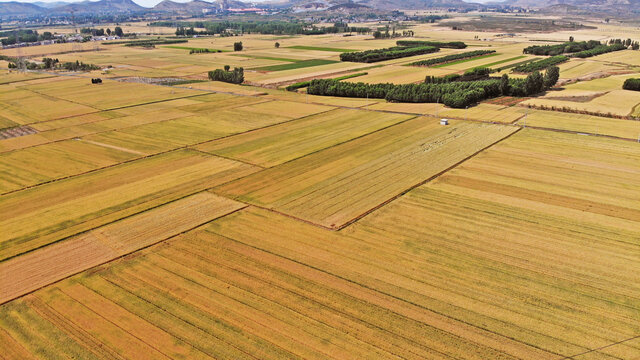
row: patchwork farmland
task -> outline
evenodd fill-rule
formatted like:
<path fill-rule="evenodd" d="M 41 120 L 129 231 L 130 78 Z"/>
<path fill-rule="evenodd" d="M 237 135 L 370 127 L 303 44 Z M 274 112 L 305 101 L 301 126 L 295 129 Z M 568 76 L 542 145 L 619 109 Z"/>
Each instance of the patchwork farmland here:
<path fill-rule="evenodd" d="M 639 33 L 632 26 L 593 24 L 596 29 L 533 34 L 482 33 L 445 29 L 434 23 L 412 23 L 415 41 L 464 41 L 467 49 L 442 48 L 438 52 L 366 63 L 340 61 L 340 54 L 395 47 L 397 39 L 337 34 L 280 36 L 264 34 L 195 37 L 176 45 L 132 46 L 55 44 L 24 48 L 21 55 L 33 60 L 54 54 L 62 61 L 82 61 L 102 68 L 88 72 L 0 69 L 0 359 L 403 359 L 640 360 L 640 93 L 621 88 L 627 78 L 640 78 L 638 51 L 629 49 L 562 63 L 558 84 L 526 96 L 503 94 L 455 108 L 441 102 L 395 102 L 366 94 L 358 97 L 310 95 L 303 84 L 314 79 L 344 79 L 339 82 L 412 87 L 430 77 L 460 76 L 481 66 L 496 69 L 491 78 L 527 79 L 512 69 L 518 64 L 541 59 L 544 55 L 522 54 L 525 47 L 559 43 L 570 35 L 585 41 Z M 207 72 L 227 66 L 244 68 L 244 84 L 208 81 Z M 420 67 L 411 63 L 477 50 L 493 50 L 492 54 Z M 149 28 L 144 22 L 126 25 L 132 31 Z M 4 49 L 0 55 L 17 56 L 17 49 Z M 223 50 L 190 54 L 191 49 Z M 233 51 L 240 38 L 245 49 Z M 293 92 L 284 88 L 300 83 Z"/>

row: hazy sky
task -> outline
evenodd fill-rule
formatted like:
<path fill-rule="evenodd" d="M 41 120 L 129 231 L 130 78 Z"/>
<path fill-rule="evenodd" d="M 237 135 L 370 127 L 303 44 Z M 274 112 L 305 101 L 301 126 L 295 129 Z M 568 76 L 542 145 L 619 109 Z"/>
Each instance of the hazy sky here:
<path fill-rule="evenodd" d="M 83 1 L 81 0 L 23 0 L 0 0 L 0 2 L 5 1 L 33 2 L 54 2 L 61 1 L 72 2 Z M 151 7 L 163 0 L 132 0 L 142 6 Z M 471 2 L 484 3 L 492 1 L 497 1 L 495 0 L 464 0 L 462 1 Z M 249 3 L 265 1 L 266 0 L 243 0 Z M 187 2 L 191 0 L 171 0 L 177 2 Z M 211 2 L 211 0 L 203 0 L 207 1 Z M 496 0 L 499 1 L 501 0 Z"/>

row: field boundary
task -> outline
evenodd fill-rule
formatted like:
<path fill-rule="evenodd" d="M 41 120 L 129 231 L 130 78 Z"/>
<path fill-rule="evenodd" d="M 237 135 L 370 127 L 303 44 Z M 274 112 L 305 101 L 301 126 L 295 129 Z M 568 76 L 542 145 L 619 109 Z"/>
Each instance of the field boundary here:
<path fill-rule="evenodd" d="M 640 338 L 640 334 L 632 337 L 625 339 L 609 344 L 596 348 L 580 353 L 569 356 L 564 357 L 558 360 L 570 360 L 575 358 L 575 357 L 584 355 L 599 351 L 600 350 L 608 348 L 617 345 L 621 344 L 625 342 Z"/>
<path fill-rule="evenodd" d="M 406 194 L 414 189 L 423 185 L 439 177 L 470 159 L 474 157 L 480 153 L 505 140 L 522 130 L 522 128 L 518 128 L 508 135 L 482 148 L 465 158 L 459 161 L 445 169 L 422 181 L 404 190 L 400 193 L 390 198 L 370 209 L 339 226 L 334 230 L 339 231 L 358 221 L 363 218 L 381 208 Z M 509 126 L 508 124 L 503 126 Z"/>
<path fill-rule="evenodd" d="M 249 207 L 245 204 L 225 197 L 225 201 L 235 202 L 242 205 L 232 211 L 216 216 L 196 225 L 168 237 L 157 240 L 137 248 L 135 250 L 127 251 L 112 258 L 83 268 L 79 270 L 74 270 L 73 273 L 59 278 L 51 282 L 9 298 L 0 300 L 0 305 L 7 303 L 14 300 L 71 277 L 94 268 L 117 260 L 150 247 L 154 246 L 194 230 L 216 220 Z M 204 193 L 213 194 L 205 190 L 201 190 L 197 192 L 189 194 L 179 198 L 130 215 L 90 229 L 69 236 L 20 254 L 8 258 L 0 262 L 0 266 L 4 265 L 10 260 L 29 254 L 35 254 L 35 251 L 66 241 L 72 241 L 72 238 L 78 238 L 83 235 L 87 235 L 91 232 L 105 227 L 134 217 L 164 206 L 170 205 L 189 197 Z"/>
<path fill-rule="evenodd" d="M 541 351 L 547 353 L 559 356 L 564 356 L 564 355 L 542 348 L 533 344 L 526 343 L 506 335 L 457 318 L 442 312 L 437 311 L 411 301 L 361 283 L 355 281 L 345 277 L 309 264 L 301 262 L 293 258 L 265 249 L 255 246 L 227 236 L 215 231 L 209 231 L 228 240 L 271 255 L 297 264 L 303 267 L 309 268 L 354 285 L 396 300 L 402 303 L 405 303 L 460 323 L 475 329 L 518 343 Z M 392 311 L 401 316 L 406 317 L 405 315 Z M 566 360 L 562 358 L 560 360 Z"/>

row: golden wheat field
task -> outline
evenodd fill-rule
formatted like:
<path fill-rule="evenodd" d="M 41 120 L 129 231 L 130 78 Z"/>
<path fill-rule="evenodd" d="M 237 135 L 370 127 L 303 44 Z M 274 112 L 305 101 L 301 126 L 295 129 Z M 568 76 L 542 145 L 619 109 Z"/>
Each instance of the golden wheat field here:
<path fill-rule="evenodd" d="M 640 92 L 621 89 L 627 79 L 640 77 L 640 52 L 629 49 L 561 63 L 558 85 L 530 96 L 505 94 L 457 108 L 438 103 L 388 101 L 383 97 L 318 96 L 303 85 L 307 80 L 339 78 L 344 83 L 422 84 L 427 76 L 461 75 L 479 66 L 497 69 L 491 76 L 527 77 L 512 68 L 545 56 L 522 53 L 527 46 L 559 44 L 574 36 L 577 41 L 640 38 L 638 27 L 624 22 L 585 21 L 589 28 L 526 32 L 518 24 L 537 19 L 535 13 L 509 14 L 439 11 L 405 12 L 409 14 L 447 16 L 439 22 L 399 20 L 397 31 L 412 30 L 413 37 L 376 39 L 370 34 L 273 35 L 247 32 L 233 36 L 184 37 L 187 42 L 141 47 L 95 41 L 1 49 L 0 74 L 0 359 L 309 359 L 640 360 Z M 406 39 L 426 41 L 464 41 L 467 47 L 366 63 L 340 61 L 341 53 L 389 48 Z M 7 69 L 13 56 L 36 62 L 47 56 L 97 65 L 91 72 Z M 129 21 L 118 24 L 142 40 L 174 39 L 174 27 Z M 243 84 L 208 80 L 207 72 L 227 66 L 244 68 Z M 496 50 L 489 56 L 472 57 L 431 66 L 415 66 L 410 63 L 477 50 Z M 505 28 L 469 31 L 464 24 L 498 18 Z M 370 19 L 349 25 L 383 29 L 392 23 Z M 74 33 L 72 25 L 49 25 L 37 31 Z M 561 15 L 540 19 L 555 26 Z M 192 53 L 191 49 L 211 49 L 217 52 Z M 243 41 L 243 51 L 233 51 L 237 41 Z"/>

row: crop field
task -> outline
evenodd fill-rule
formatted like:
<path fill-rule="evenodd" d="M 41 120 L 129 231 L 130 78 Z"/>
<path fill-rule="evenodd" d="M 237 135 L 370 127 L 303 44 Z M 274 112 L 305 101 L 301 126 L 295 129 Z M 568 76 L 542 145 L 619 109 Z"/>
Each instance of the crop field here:
<path fill-rule="evenodd" d="M 559 109 L 566 108 L 577 111 L 587 111 L 591 113 L 604 115 L 611 114 L 621 116 L 626 116 L 631 115 L 638 104 L 640 104 L 640 92 L 636 92 L 627 90 L 613 90 L 601 96 L 598 96 L 589 101 L 585 102 L 557 99 L 553 97 L 544 97 L 528 100 L 522 103 L 525 105 L 544 106 L 548 108 L 554 107 Z"/>
<path fill-rule="evenodd" d="M 517 122 L 522 125 L 579 132 L 605 135 L 635 140 L 640 139 L 640 122 L 632 120 L 627 120 L 569 113 L 560 113 L 551 111 L 535 110 L 529 110 L 526 120 L 522 118 Z"/>
<path fill-rule="evenodd" d="M 412 115 L 391 114 L 352 110 L 339 109 L 304 118 L 288 123 L 274 126 L 214 141 L 197 146 L 199 150 L 265 167 L 271 167 L 376 131 L 409 119 Z"/>
<path fill-rule="evenodd" d="M 0 259 L 4 260 L 90 229 L 154 207 L 165 202 L 185 196 L 248 174 L 257 169 L 247 165 L 191 151 L 178 151 L 121 165 L 6 195 L 0 205 L 1 212 L 0 223 L 3 229 L 0 239 Z M 17 204 L 30 204 L 30 206 L 21 206 Z M 29 223 L 30 227 L 25 227 L 24 223 Z"/>
<path fill-rule="evenodd" d="M 97 65 L 101 69 L 88 72 L 7 69 L 9 61 L 0 60 L 0 359 L 311 359 L 640 360 L 640 120 L 640 93 L 621 89 L 625 79 L 640 77 L 640 51 L 625 50 L 560 64 L 560 84 L 524 95 L 500 89 L 496 98 L 471 94 L 469 105 L 399 102 L 384 100 L 392 85 L 380 85 L 375 99 L 353 90 L 348 97 L 310 95 L 305 87 L 286 92 L 287 84 L 367 73 L 344 82 L 410 84 L 483 66 L 498 70 L 490 76 L 527 77 L 513 72 L 512 65 L 545 56 L 524 54 L 524 47 L 575 41 L 640 38 L 640 30 L 631 22 L 580 21 L 588 27 L 550 29 L 545 33 L 521 31 L 526 23 L 564 27 L 531 11 L 525 15 L 406 11 L 411 14 L 448 16 L 434 23 L 402 20 L 392 25 L 397 34 L 410 29 L 414 36 L 375 39 L 371 34 L 271 35 L 248 32 L 234 36 L 189 36 L 184 43 L 146 48 L 98 41 L 0 49 L 0 56 L 20 56 L 37 64 L 45 56 Z M 398 39 L 442 42 L 465 41 L 466 47 L 369 64 L 340 61 L 340 53 L 394 47 Z M 117 24 L 142 40 L 173 35 L 176 27 L 149 27 L 144 21 Z M 493 54 L 429 67 L 410 66 L 411 62 L 476 50 L 495 50 Z M 226 66 L 244 68 L 243 84 L 208 81 L 208 72 Z M 453 30 L 449 24 L 487 18 L 486 31 Z M 386 20 L 348 24 L 384 30 Z M 72 34 L 75 26 L 55 26 L 37 30 Z M 222 52 L 189 54 L 190 49 L 216 49 Z M 237 41 L 243 42 L 243 51 L 233 51 Z"/>
<path fill-rule="evenodd" d="M 459 123 L 450 128 L 441 128 L 434 119 L 418 118 L 398 125 L 272 168 L 267 169 L 217 188 L 216 192 L 234 199 L 273 209 L 330 228 L 339 228 L 407 189 L 461 161 L 515 131 L 513 128 L 481 124 Z"/>

